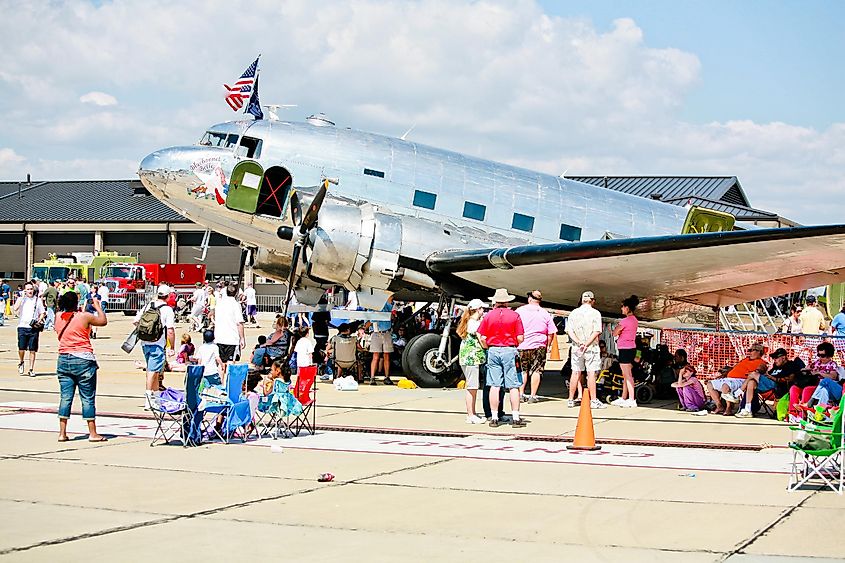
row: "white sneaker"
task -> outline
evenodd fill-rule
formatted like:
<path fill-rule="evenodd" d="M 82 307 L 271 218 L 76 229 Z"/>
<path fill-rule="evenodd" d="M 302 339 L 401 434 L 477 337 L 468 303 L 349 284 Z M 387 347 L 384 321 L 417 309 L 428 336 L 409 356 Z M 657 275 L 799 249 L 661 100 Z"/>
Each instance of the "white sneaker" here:
<path fill-rule="evenodd" d="M 626 400 L 619 397 L 610 403 L 611 405 L 620 407 L 625 406 Z"/>
<path fill-rule="evenodd" d="M 701 410 L 695 411 L 694 411 L 689 414 L 692 414 L 694 416 L 706 416 L 708 413 L 708 411 L 704 409 Z"/>
<path fill-rule="evenodd" d="M 740 401 L 733 394 L 729 393 L 722 393 L 721 396 L 722 399 L 730 403 L 737 403 Z"/>
<path fill-rule="evenodd" d="M 635 408 L 639 407 L 635 399 L 629 399 L 624 401 L 624 404 L 620 405 L 624 408 Z"/>
<path fill-rule="evenodd" d="M 570 398 L 567 402 L 567 407 L 569 408 L 573 408 L 577 405 L 575 405 L 575 401 L 571 399 Z"/>
<path fill-rule="evenodd" d="M 24 362 L 19 362 L 18 367 L 19 376 L 20 375 L 24 375 Z"/>
<path fill-rule="evenodd" d="M 466 423 L 469 424 L 481 424 L 485 422 L 485 421 L 486 420 L 481 418 L 476 415 L 471 415 L 473 416 L 467 416 L 466 419 Z"/>
<path fill-rule="evenodd" d="M 744 409 L 739 410 L 734 416 L 738 418 L 753 418 L 753 416 L 752 412 Z"/>
<path fill-rule="evenodd" d="M 594 399 L 590 401 L 590 407 L 594 409 L 603 409 L 607 408 L 607 405 L 600 401 L 596 399 Z"/>

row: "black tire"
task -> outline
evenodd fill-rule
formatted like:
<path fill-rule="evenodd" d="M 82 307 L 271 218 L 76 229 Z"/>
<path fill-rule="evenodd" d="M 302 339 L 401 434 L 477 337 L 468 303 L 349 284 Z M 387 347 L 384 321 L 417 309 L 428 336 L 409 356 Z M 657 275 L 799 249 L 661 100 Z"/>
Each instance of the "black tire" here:
<path fill-rule="evenodd" d="M 635 393 L 636 395 L 636 399 L 638 404 L 648 404 L 653 400 L 654 396 L 654 392 L 650 385 L 642 385 L 636 389 Z"/>
<path fill-rule="evenodd" d="M 439 371 L 432 370 L 426 361 L 432 352 L 439 348 L 441 335 L 434 333 L 427 333 L 413 337 L 406 346 L 402 358 L 402 366 L 406 377 L 421 387 L 428 388 L 454 387 L 462 376 L 458 361 Z M 457 354 L 460 344 L 460 339 L 452 335 L 451 349 L 453 354 Z"/>

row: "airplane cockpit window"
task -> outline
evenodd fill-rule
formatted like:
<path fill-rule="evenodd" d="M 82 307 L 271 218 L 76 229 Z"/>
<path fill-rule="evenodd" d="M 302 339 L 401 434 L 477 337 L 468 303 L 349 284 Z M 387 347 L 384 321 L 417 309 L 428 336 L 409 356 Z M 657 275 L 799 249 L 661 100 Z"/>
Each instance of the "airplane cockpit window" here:
<path fill-rule="evenodd" d="M 228 148 L 237 144 L 238 140 L 238 134 L 230 134 L 219 132 L 207 131 L 199 142 L 200 145 Z"/>
<path fill-rule="evenodd" d="M 257 159 L 260 158 L 261 150 L 263 143 L 261 139 L 244 136 L 241 139 L 240 145 L 237 149 L 237 154 L 244 157 Z"/>

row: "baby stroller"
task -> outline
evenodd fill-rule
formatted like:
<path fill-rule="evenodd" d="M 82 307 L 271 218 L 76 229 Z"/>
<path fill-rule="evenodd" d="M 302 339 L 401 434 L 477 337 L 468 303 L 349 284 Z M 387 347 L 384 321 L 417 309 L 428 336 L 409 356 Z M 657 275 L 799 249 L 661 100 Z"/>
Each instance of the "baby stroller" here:
<path fill-rule="evenodd" d="M 186 323 L 191 321 L 191 314 L 192 308 L 190 303 L 185 296 L 179 296 L 177 299 L 176 306 L 174 311 L 176 322 Z"/>
<path fill-rule="evenodd" d="M 361 365 L 358 359 L 357 348 L 357 338 L 353 335 L 348 336 L 338 335 L 334 337 L 332 345 L 332 356 L 330 360 L 335 377 L 339 377 L 342 375 L 349 375 L 349 373 L 342 374 L 342 370 L 354 370 L 352 374 L 356 380 L 360 380 Z"/>

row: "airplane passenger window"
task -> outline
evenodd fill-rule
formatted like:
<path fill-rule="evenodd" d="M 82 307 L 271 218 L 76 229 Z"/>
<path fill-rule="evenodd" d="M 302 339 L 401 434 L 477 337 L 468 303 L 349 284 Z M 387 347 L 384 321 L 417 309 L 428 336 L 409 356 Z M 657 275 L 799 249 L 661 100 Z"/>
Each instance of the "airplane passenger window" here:
<path fill-rule="evenodd" d="M 239 154 L 248 158 L 253 158 L 257 159 L 260 158 L 262 143 L 261 139 L 244 136 L 241 140 L 241 145 L 238 151 Z"/>
<path fill-rule="evenodd" d="M 486 206 L 474 203 L 468 201 L 464 203 L 463 217 L 472 219 L 480 221 L 484 221 L 486 213 Z"/>
<path fill-rule="evenodd" d="M 415 190 L 414 194 L 413 203 L 414 206 L 420 207 L 433 210 L 436 204 L 436 194 L 431 193 L 418 190 Z"/>
<path fill-rule="evenodd" d="M 582 228 L 565 224 L 561 224 L 560 229 L 560 233 L 559 238 L 562 240 L 573 241 L 577 241 L 581 240 Z"/>
<path fill-rule="evenodd" d="M 525 215 L 518 213 L 514 213 L 513 217 L 512 226 L 513 229 L 519 230 L 527 232 L 532 232 L 534 224 L 534 218 L 530 216 Z"/>
<path fill-rule="evenodd" d="M 382 171 L 366 168 L 365 167 L 363 171 L 364 175 L 368 175 L 376 177 L 383 178 L 385 177 L 385 173 Z"/>

